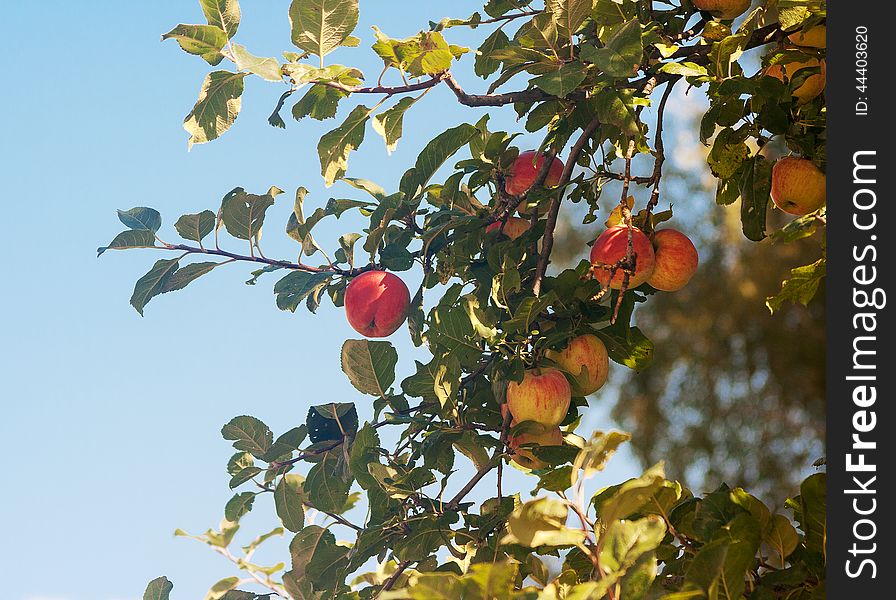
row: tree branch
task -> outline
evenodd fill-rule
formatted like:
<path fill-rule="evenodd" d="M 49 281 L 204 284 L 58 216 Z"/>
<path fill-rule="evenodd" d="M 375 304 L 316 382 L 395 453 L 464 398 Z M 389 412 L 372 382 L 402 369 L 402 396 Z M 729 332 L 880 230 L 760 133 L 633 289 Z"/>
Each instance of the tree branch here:
<path fill-rule="evenodd" d="M 558 185 L 560 189 L 551 200 L 547 218 L 546 227 L 533 285 L 533 293 L 538 296 L 552 250 L 555 230 L 563 193 L 563 187 L 570 181 L 572 172 L 583 149 L 600 124 L 599 120 L 595 117 L 585 128 L 571 150 L 563 171 Z"/>
<path fill-rule="evenodd" d="M 261 256 L 246 256 L 219 249 L 211 249 L 183 244 L 165 244 L 161 246 L 153 246 L 157 249 L 176 251 L 181 251 L 187 254 L 201 254 L 226 257 L 232 260 L 260 263 L 285 269 L 303 271 L 311 273 L 333 272 L 335 274 L 352 276 L 373 268 L 373 265 L 355 269 L 342 269 L 334 266 L 320 268 L 294 262 L 266 258 Z"/>

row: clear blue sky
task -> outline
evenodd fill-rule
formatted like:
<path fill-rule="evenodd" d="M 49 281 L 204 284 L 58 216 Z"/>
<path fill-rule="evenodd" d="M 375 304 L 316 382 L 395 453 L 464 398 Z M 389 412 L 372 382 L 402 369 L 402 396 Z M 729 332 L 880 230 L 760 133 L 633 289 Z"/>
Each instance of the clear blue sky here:
<path fill-rule="evenodd" d="M 316 316 L 278 312 L 273 301 L 274 274 L 253 287 L 243 285 L 250 268 L 233 264 L 177 293 L 152 300 L 143 319 L 127 304 L 134 281 L 161 255 L 148 251 L 110 252 L 98 260 L 94 251 L 121 230 L 114 209 L 152 205 L 164 214 L 163 236 L 174 237 L 172 225 L 179 214 L 217 207 L 223 194 L 238 185 L 259 193 L 274 184 L 289 191 L 269 212 L 264 247 L 268 256 L 295 257 L 296 246 L 281 233 L 297 185 L 311 190 L 306 206 L 318 206 L 332 196 L 355 194 L 346 185 L 322 188 L 315 147 L 317 137 L 336 122 L 289 122 L 287 131 L 271 128 L 265 121 L 282 88 L 256 79 L 248 80 L 242 112 L 233 130 L 216 142 L 187 151 L 182 119 L 194 102 L 208 65 L 158 37 L 176 23 L 202 22 L 196 1 L 126 2 L 93 0 L 81 3 L 56 1 L 8 3 L 0 22 L 5 88 L 0 97 L 0 166 L 4 187 L 4 241 L 8 256 L 0 303 L 2 407 L 0 434 L 7 452 L 6 476 L 2 477 L 3 539 L 0 552 L 4 600 L 138 600 L 148 579 L 166 573 L 175 583 L 176 599 L 202 598 L 211 583 L 232 573 L 224 561 L 196 543 L 172 537 L 175 526 L 196 532 L 217 524 L 229 495 L 224 467 L 231 448 L 219 435 L 220 426 L 236 414 L 255 414 L 280 432 L 303 421 L 309 405 L 333 401 L 357 401 L 363 419 L 371 412 L 338 368 L 341 341 L 354 336 L 339 310 L 325 304 Z M 479 115 L 459 109 L 445 90 L 437 90 L 404 121 L 407 134 L 391 158 L 372 129 L 361 152 L 352 157 L 349 172 L 392 188 L 430 135 Z M 394 37 L 413 34 L 434 17 L 470 15 L 476 2 L 379 2 L 362 0 L 361 47 L 333 58 L 359 65 L 374 80 L 379 69 L 369 50 L 374 22 Z M 238 39 L 257 55 L 274 56 L 290 48 L 286 0 L 245 3 Z M 331 246 L 338 235 L 361 225 L 345 219 L 319 226 L 319 240 Z M 635 474 L 635 462 L 621 455 L 607 473 L 607 483 Z M 394 336 L 404 374 L 413 364 L 405 329 Z M 271 510 L 260 509 L 244 523 L 251 533 L 273 525 Z M 465 57 L 459 77 L 474 92 L 485 88 L 471 73 L 471 57 Z M 493 128 L 514 126 L 513 111 L 494 112 Z M 486 32 L 452 33 L 451 41 L 471 44 Z M 610 428 L 597 408 L 588 426 Z"/>

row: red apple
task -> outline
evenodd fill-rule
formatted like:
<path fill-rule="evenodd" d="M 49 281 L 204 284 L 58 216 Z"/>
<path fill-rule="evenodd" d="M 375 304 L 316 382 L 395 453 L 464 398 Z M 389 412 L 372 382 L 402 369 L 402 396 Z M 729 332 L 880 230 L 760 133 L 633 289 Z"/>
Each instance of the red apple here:
<path fill-rule="evenodd" d="M 602 387 L 608 378 L 609 362 L 607 350 L 603 342 L 594 334 L 584 334 L 572 339 L 562 351 L 548 351 L 545 356 L 555 362 L 560 368 L 571 376 L 572 382 L 571 386 L 574 396 L 586 396 L 595 392 Z"/>
<path fill-rule="evenodd" d="M 753 0 L 693 0 L 693 5 L 699 10 L 708 12 L 714 16 L 726 20 L 733 19 L 739 16 L 748 10 Z"/>
<path fill-rule="evenodd" d="M 488 232 L 500 230 L 511 239 L 515 240 L 529 230 L 531 226 L 529 221 L 523 218 L 510 216 L 507 220 L 502 229 L 501 228 L 502 223 L 500 221 L 491 224 L 487 226 L 486 231 Z"/>
<path fill-rule="evenodd" d="M 534 444 L 538 446 L 562 446 L 564 441 L 563 435 L 558 425 L 551 427 L 545 427 L 542 432 L 524 432 L 514 436 L 514 435 L 509 436 L 508 446 L 515 452 L 511 460 L 521 466 L 532 470 L 545 468 L 549 465 L 535 456 L 531 448 L 521 448 L 521 446 L 529 444 Z"/>
<path fill-rule="evenodd" d="M 654 288 L 663 291 L 677 291 L 686 285 L 697 270 L 699 260 L 697 251 L 694 245 L 686 235 L 674 229 L 663 229 L 655 232 L 653 236 L 653 243 L 655 251 L 655 268 L 653 273 L 647 281 Z"/>
<path fill-rule="evenodd" d="M 521 152 L 505 176 L 505 191 L 512 196 L 519 196 L 531 188 L 545 159 L 544 155 L 539 155 L 536 161 L 536 151 Z M 555 187 L 559 184 L 564 168 L 563 161 L 555 157 L 550 166 L 543 186 L 547 188 Z M 529 215 L 533 210 L 537 210 L 538 214 L 542 214 L 548 209 L 546 204 L 535 206 L 527 202 L 520 205 L 518 210 L 521 215 Z"/>
<path fill-rule="evenodd" d="M 614 289 L 621 289 L 624 279 L 623 269 L 617 269 L 611 281 L 610 277 L 614 266 L 627 255 L 628 248 L 629 228 L 624 225 L 618 225 L 609 228 L 598 237 L 592 246 L 590 257 L 595 277 L 604 287 L 608 286 Z M 636 267 L 635 272 L 629 279 L 628 288 L 634 288 L 647 281 L 655 268 L 655 257 L 653 247 L 647 236 L 640 229 L 632 228 L 633 253 Z"/>
<path fill-rule="evenodd" d="M 533 421 L 546 426 L 555 426 L 560 424 L 567 414 L 571 399 L 571 389 L 568 381 L 560 370 L 547 368 L 549 369 L 532 369 L 525 372 L 523 381 L 519 383 L 511 381 L 508 385 L 506 395 L 506 404 L 514 420 L 518 422 Z"/>
<path fill-rule="evenodd" d="M 791 156 L 779 159 L 775 164 L 772 171 L 771 197 L 776 206 L 786 213 L 799 216 L 805 215 L 815 211 L 826 204 L 826 175 L 809 160 Z"/>
<path fill-rule="evenodd" d="M 801 69 L 813 67 L 820 67 L 820 72 L 809 76 L 792 94 L 800 104 L 804 104 L 819 96 L 825 90 L 826 80 L 826 61 L 815 58 L 811 58 L 805 61 L 796 61 L 785 64 L 777 64 L 767 67 L 765 74 L 776 78 L 782 81 L 789 81 Z"/>
<path fill-rule="evenodd" d="M 367 271 L 355 277 L 346 288 L 344 302 L 346 315 L 350 325 L 364 336 L 374 338 L 387 337 L 397 330 L 406 319 L 410 302 L 409 290 L 403 281 L 394 274 L 383 271 Z"/>
<path fill-rule="evenodd" d="M 826 25 L 816 25 L 805 31 L 796 31 L 788 36 L 788 40 L 795 45 L 802 47 L 822 49 L 826 48 Z"/>

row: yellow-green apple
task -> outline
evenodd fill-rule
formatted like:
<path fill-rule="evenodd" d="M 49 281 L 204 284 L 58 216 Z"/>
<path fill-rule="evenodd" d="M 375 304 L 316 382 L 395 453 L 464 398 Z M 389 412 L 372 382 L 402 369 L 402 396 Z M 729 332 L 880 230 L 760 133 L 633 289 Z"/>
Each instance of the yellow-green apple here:
<path fill-rule="evenodd" d="M 502 229 L 502 225 L 501 221 L 490 224 L 486 229 L 487 232 L 500 230 L 511 239 L 515 240 L 529 230 L 531 225 L 527 219 L 512 216 L 508 218 Z"/>
<path fill-rule="evenodd" d="M 346 288 L 344 299 L 345 311 L 350 325 L 364 336 L 374 338 L 387 337 L 397 330 L 406 319 L 410 302 L 409 290 L 403 281 L 392 273 L 374 270 L 365 272 L 355 277 Z"/>
<path fill-rule="evenodd" d="M 623 284 L 625 275 L 622 268 L 617 269 L 613 275 L 613 268 L 628 255 L 629 228 L 624 225 L 617 225 L 607 229 L 596 239 L 592 247 L 590 255 L 594 276 L 605 287 L 609 286 L 614 289 L 620 289 Z M 633 256 L 635 260 L 635 272 L 629 277 L 628 288 L 634 288 L 647 281 L 655 268 L 655 257 L 653 247 L 649 239 L 640 229 L 631 228 Z"/>
<path fill-rule="evenodd" d="M 533 421 L 546 426 L 555 426 L 560 424 L 567 414 L 571 399 L 571 387 L 563 373 L 556 368 L 526 370 L 522 382 L 509 382 L 506 394 L 506 404 L 514 420 L 518 422 Z"/>
<path fill-rule="evenodd" d="M 793 33 L 788 36 L 789 41 L 797 46 L 804 47 L 822 49 L 826 48 L 826 25 L 816 25 L 805 31 L 798 31 Z"/>
<path fill-rule="evenodd" d="M 785 212 L 794 215 L 801 216 L 816 211 L 826 203 L 826 175 L 810 160 L 791 156 L 779 159 L 775 164 L 772 171 L 771 197 L 776 206 Z"/>
<path fill-rule="evenodd" d="M 528 191 L 534 183 L 545 159 L 545 155 L 539 155 L 534 151 L 521 152 L 505 175 L 505 190 L 509 195 L 518 196 Z M 555 187 L 559 184 L 564 168 L 563 161 L 555 157 L 549 166 L 547 175 L 543 184 L 545 188 Z M 545 201 L 538 203 L 528 200 L 518 205 L 518 212 L 524 216 L 530 216 L 534 211 L 540 215 L 546 213 L 549 204 Z"/>
<path fill-rule="evenodd" d="M 803 105 L 817 97 L 824 91 L 826 83 L 826 62 L 822 59 L 810 58 L 805 61 L 796 61 L 785 64 L 777 64 L 767 67 L 765 74 L 776 78 L 782 81 L 790 81 L 800 69 L 816 67 L 820 68 L 820 72 L 810 75 L 797 89 L 792 91 L 792 95 Z"/>
<path fill-rule="evenodd" d="M 697 251 L 693 243 L 685 234 L 673 229 L 663 229 L 655 232 L 652 239 L 655 252 L 655 268 L 647 282 L 656 289 L 669 292 L 676 291 L 682 288 L 686 285 L 697 270 L 699 260 Z"/>
<path fill-rule="evenodd" d="M 708 12 L 716 17 L 727 20 L 736 18 L 748 10 L 752 0 L 693 0 L 693 5 L 699 10 Z"/>
<path fill-rule="evenodd" d="M 508 446 L 515 452 L 511 460 L 521 466 L 532 470 L 545 468 L 548 464 L 535 456 L 531 448 L 520 447 L 526 445 L 549 446 L 562 446 L 564 441 L 563 435 L 558 425 L 544 428 L 541 432 L 529 431 L 523 432 L 517 435 L 510 435 L 508 439 Z"/>
<path fill-rule="evenodd" d="M 572 392 L 576 396 L 586 396 L 593 393 L 602 387 L 608 378 L 609 362 L 607 349 L 603 342 L 595 334 L 585 334 L 573 338 L 562 351 L 547 351 L 545 356 L 556 363 L 558 367 L 570 375 Z"/>

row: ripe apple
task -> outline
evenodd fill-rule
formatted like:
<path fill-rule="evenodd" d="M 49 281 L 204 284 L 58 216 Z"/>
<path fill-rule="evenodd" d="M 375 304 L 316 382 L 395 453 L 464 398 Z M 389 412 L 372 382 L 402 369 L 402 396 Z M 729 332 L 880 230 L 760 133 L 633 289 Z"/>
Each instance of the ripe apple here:
<path fill-rule="evenodd" d="M 801 216 L 816 211 L 826 203 L 826 175 L 810 160 L 791 156 L 779 159 L 775 164 L 772 171 L 771 197 L 776 206 L 785 212 L 794 215 Z"/>
<path fill-rule="evenodd" d="M 572 339 L 562 351 L 546 351 L 546 357 L 553 361 L 572 378 L 571 388 L 574 396 L 586 396 L 593 393 L 602 387 L 608 378 L 609 360 L 606 345 L 594 334 L 584 334 Z"/>
<path fill-rule="evenodd" d="M 350 325 L 364 336 L 374 338 L 387 337 L 397 330 L 406 319 L 410 302 L 409 290 L 403 281 L 394 274 L 383 271 L 367 271 L 353 278 L 346 288 L 344 302 L 346 315 Z"/>
<path fill-rule="evenodd" d="M 820 72 L 809 76 L 792 94 L 802 105 L 817 97 L 824 91 L 826 82 L 826 63 L 823 59 L 811 58 L 805 61 L 790 62 L 785 65 L 777 64 L 769 66 L 764 73 L 783 81 L 788 81 L 801 69 L 813 67 L 820 67 Z"/>
<path fill-rule="evenodd" d="M 797 46 L 804 47 L 822 49 L 826 48 L 826 25 L 816 25 L 805 31 L 798 31 L 793 33 L 788 36 L 789 41 Z"/>
<path fill-rule="evenodd" d="M 506 394 L 506 404 L 514 420 L 518 422 L 533 421 L 546 426 L 555 426 L 560 424 L 567 414 L 571 399 L 571 387 L 562 372 L 556 369 L 549 368 L 545 369 L 531 369 L 526 371 L 522 382 L 509 382 Z"/>
<path fill-rule="evenodd" d="M 515 240 L 529 230 L 531 226 L 529 221 L 523 218 L 510 216 L 507 220 L 503 227 L 502 232 L 511 239 Z M 490 224 L 485 230 L 488 232 L 500 230 L 502 224 L 500 221 Z"/>
<path fill-rule="evenodd" d="M 542 432 L 524 432 L 517 435 L 510 435 L 508 441 L 508 446 L 515 452 L 511 460 L 522 467 L 534 470 L 544 468 L 548 466 L 545 462 L 535 456 L 531 448 L 521 448 L 521 446 L 528 444 L 535 444 L 539 446 L 562 446 L 564 441 L 563 435 L 558 425 L 551 427 L 545 427 Z"/>
<path fill-rule="evenodd" d="M 544 155 L 539 156 L 536 162 L 536 151 L 529 150 L 519 154 L 505 177 L 505 189 L 508 194 L 517 196 L 527 191 L 533 184 L 544 161 Z M 544 187 L 554 187 L 558 185 L 564 168 L 564 162 L 555 156 L 549 168 L 548 174 L 544 183 Z"/>
<path fill-rule="evenodd" d="M 708 12 L 714 16 L 726 20 L 734 19 L 748 10 L 751 4 L 752 0 L 693 0 L 694 6 L 699 10 Z"/>
<path fill-rule="evenodd" d="M 629 229 L 626 225 L 617 225 L 607 229 L 596 239 L 591 250 L 590 259 L 595 277 L 604 287 L 608 286 L 614 289 L 621 289 L 624 279 L 623 269 L 618 269 L 610 280 L 613 266 L 627 256 Z M 635 272 L 629 279 L 629 288 L 637 287 L 648 280 L 655 267 L 655 256 L 653 247 L 647 236 L 640 229 L 632 228 L 633 253 L 636 267 Z"/>
<path fill-rule="evenodd" d="M 658 290 L 670 292 L 679 290 L 687 284 L 696 271 L 699 260 L 697 251 L 694 245 L 686 235 L 674 229 L 664 229 L 654 232 L 653 239 L 656 266 L 653 273 L 647 281 L 653 287 Z"/>

